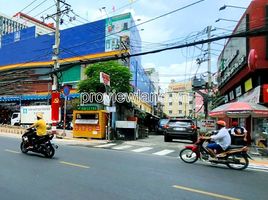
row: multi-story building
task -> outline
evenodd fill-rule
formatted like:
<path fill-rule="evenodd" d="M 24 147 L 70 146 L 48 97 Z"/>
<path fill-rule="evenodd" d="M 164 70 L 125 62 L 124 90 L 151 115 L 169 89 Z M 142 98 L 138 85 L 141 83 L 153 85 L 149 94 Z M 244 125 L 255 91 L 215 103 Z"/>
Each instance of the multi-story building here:
<path fill-rule="evenodd" d="M 191 82 L 177 82 L 173 81 L 169 84 L 168 89 L 168 90 L 164 95 L 164 113 L 170 117 L 193 117 L 194 102 L 193 101 L 194 99 Z"/>
<path fill-rule="evenodd" d="M 157 72 L 155 68 L 145 68 L 145 72 L 149 77 L 151 81 L 154 88 L 154 92 L 152 93 L 153 99 L 154 113 L 155 114 L 157 115 L 161 113 L 161 106 L 159 96 L 160 98 L 160 92 L 159 79 L 159 75 L 158 70 Z"/>
<path fill-rule="evenodd" d="M 36 26 L 33 26 L 28 28 L 4 35 L 1 42 L 0 55 L 0 84 L 1 88 L 0 97 L 0 102 L 10 102 L 26 104 L 32 101 L 39 101 L 37 100 L 49 101 L 52 81 L 51 74 L 53 67 L 52 55 L 53 55 L 52 47 L 55 41 L 54 33 L 40 35 Z M 69 84 L 76 88 L 79 81 L 85 78 L 83 72 L 88 63 L 104 59 L 116 58 L 122 55 L 133 54 L 141 51 L 141 39 L 138 30 L 130 13 L 124 14 L 66 29 L 60 31 L 60 56 L 59 54 L 60 69 L 58 76 L 60 84 Z M 149 77 L 145 72 L 141 64 L 141 56 L 136 56 L 119 61 L 129 68 L 133 76 L 130 84 L 133 86 L 134 91 L 139 91 L 149 93 L 154 92 L 154 87 Z M 151 102 L 142 102 L 138 107 L 148 112 L 152 112 L 152 107 Z M 35 25 L 39 21 L 27 16 L 20 14 L 20 17 L 27 18 L 28 23 L 32 22 Z M 41 26 L 49 31 L 54 29 L 52 25 L 46 25 L 41 23 Z M 77 98 L 80 94 L 76 94 L 74 89 L 69 98 Z"/>
<path fill-rule="evenodd" d="M 48 24 L 34 18 L 28 15 L 21 12 L 19 12 L 15 14 L 13 18 L 15 19 L 22 24 L 23 24 L 28 27 L 35 27 L 36 29 L 36 36 L 47 34 L 48 34 L 55 31 L 54 23 L 48 23 Z"/>
<path fill-rule="evenodd" d="M 6 35 L 13 32 L 17 32 L 27 27 L 27 26 L 22 23 L 18 22 L 13 18 L 9 17 L 4 14 L 0 13 L 0 49 L 2 44 L 1 39 L 2 41 L 2 36 Z"/>
<path fill-rule="evenodd" d="M 145 68 L 144 71 L 145 69 L 145 73 L 147 73 L 147 74 L 150 78 L 155 89 L 154 90 L 154 94 L 158 95 L 159 93 L 159 75 L 158 70 L 157 72 L 155 68 Z"/>
<path fill-rule="evenodd" d="M 218 59 L 218 67 L 219 81 L 218 86 L 220 94 L 225 97 L 225 102 L 240 101 L 263 104 L 263 105 L 268 106 L 268 81 L 267 77 L 268 69 L 268 39 L 267 34 L 261 36 L 233 38 L 229 39 Z M 233 34 L 241 32 L 248 32 L 254 30 L 268 29 L 268 0 L 253 0 L 244 13 L 233 31 Z M 265 118 L 255 118 L 250 116 L 249 118 L 240 118 L 240 124 L 246 127 L 252 139 L 255 139 L 261 135 L 263 131 L 268 131 L 268 120 Z M 232 119 L 225 119 L 230 122 Z"/>

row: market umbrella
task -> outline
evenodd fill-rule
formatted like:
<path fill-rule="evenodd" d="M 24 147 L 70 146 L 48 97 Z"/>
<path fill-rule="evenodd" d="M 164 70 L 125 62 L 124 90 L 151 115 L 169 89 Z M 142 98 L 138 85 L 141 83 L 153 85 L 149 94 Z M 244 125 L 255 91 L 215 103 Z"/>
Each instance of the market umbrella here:
<path fill-rule="evenodd" d="M 268 108 L 262 105 L 256 103 L 240 102 L 231 102 L 233 103 L 228 103 L 220 106 L 214 109 L 210 112 L 209 111 L 209 116 L 214 117 L 227 117 L 225 116 L 232 118 L 245 118 L 250 116 L 255 117 L 268 117 Z"/>

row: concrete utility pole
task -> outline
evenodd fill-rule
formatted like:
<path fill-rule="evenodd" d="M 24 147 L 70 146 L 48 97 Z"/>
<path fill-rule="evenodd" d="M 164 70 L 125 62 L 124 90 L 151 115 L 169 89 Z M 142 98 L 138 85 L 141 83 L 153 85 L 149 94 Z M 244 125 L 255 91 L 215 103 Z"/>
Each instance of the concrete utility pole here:
<path fill-rule="evenodd" d="M 59 54 L 60 36 L 59 28 L 60 22 L 60 18 L 61 14 L 60 7 L 60 0 L 57 0 L 56 5 L 57 11 L 55 15 L 56 15 L 55 20 L 56 24 L 55 37 L 55 44 L 53 46 L 53 54 L 52 59 L 54 62 L 54 71 L 58 69 L 59 67 Z M 53 91 L 57 91 L 58 89 L 58 83 L 57 74 L 55 73 L 53 73 L 53 80 L 52 89 Z"/>
<path fill-rule="evenodd" d="M 55 30 L 55 42 L 53 46 L 53 54 L 52 59 L 54 62 L 53 72 L 54 71 L 58 69 L 59 69 L 59 55 L 60 37 L 60 32 L 59 27 L 61 22 L 61 18 L 62 14 L 68 14 L 68 13 L 71 9 L 70 10 L 71 5 L 68 4 L 61 0 L 56 0 L 56 13 L 52 14 L 53 15 L 48 15 L 45 19 L 51 18 L 55 21 L 56 25 Z M 57 91 L 58 89 L 58 81 L 56 73 L 57 72 L 53 73 L 53 78 L 52 89 L 53 91 Z M 63 10 L 61 10 L 61 3 L 65 5 L 65 9 Z"/>
<path fill-rule="evenodd" d="M 56 13 L 52 14 L 53 15 L 48 15 L 45 19 L 51 18 L 55 21 L 56 25 L 55 32 L 55 42 L 52 48 L 53 48 L 53 52 L 52 59 L 54 63 L 53 67 L 52 82 L 52 93 L 54 93 L 58 92 L 59 88 L 58 83 L 57 70 L 58 70 L 60 66 L 59 59 L 59 55 L 60 37 L 60 32 L 59 28 L 61 21 L 61 15 L 70 11 L 70 5 L 61 0 L 56 0 Z M 52 124 L 52 131 L 55 135 L 56 133 L 56 127 L 57 121 L 53 121 Z M 65 5 L 65 9 L 63 10 L 61 10 L 61 3 Z M 52 109 L 52 113 L 54 113 L 53 108 Z"/>
<path fill-rule="evenodd" d="M 207 48 L 208 56 L 208 108 L 207 112 L 211 111 L 210 110 L 211 104 L 210 97 L 212 96 L 211 94 L 212 84 L 211 69 L 211 42 L 208 42 L 208 50 Z M 212 27 L 210 26 L 208 26 L 207 29 L 208 41 L 211 37 L 211 31 Z"/>

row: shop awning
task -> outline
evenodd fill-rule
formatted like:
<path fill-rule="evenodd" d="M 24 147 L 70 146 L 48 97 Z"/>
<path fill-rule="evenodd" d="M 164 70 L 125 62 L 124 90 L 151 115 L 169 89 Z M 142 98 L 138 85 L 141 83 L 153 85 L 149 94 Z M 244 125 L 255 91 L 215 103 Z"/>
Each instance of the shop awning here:
<path fill-rule="evenodd" d="M 51 99 L 51 95 L 50 94 L 48 95 L 29 95 L 13 96 L 0 96 L 0 102 L 8 102 L 20 101 L 39 100 L 44 100 Z M 73 93 L 68 96 L 68 100 L 70 99 L 79 98 L 80 96 L 80 94 L 78 93 Z M 64 96 L 65 95 L 61 94 L 61 98 L 64 98 Z"/>
<path fill-rule="evenodd" d="M 255 117 L 268 117 L 268 108 L 262 105 L 254 103 L 240 102 L 231 102 L 233 103 L 228 103 L 220 106 L 212 110 L 209 114 L 209 116 L 214 117 L 226 117 L 237 118 L 245 118 L 250 116 Z"/>
<path fill-rule="evenodd" d="M 0 102 L 7 102 L 16 101 L 20 101 L 20 97 L 16 96 L 0 96 Z"/>

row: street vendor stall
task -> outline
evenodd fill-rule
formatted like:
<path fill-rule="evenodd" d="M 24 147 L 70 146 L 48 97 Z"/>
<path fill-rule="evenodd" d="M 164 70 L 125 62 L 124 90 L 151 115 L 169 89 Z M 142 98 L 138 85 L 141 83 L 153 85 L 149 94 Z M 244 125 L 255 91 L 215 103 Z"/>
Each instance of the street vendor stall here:
<path fill-rule="evenodd" d="M 104 139 L 106 136 L 106 128 L 108 119 L 107 116 L 107 111 L 105 110 L 101 110 L 93 109 L 92 106 L 90 107 L 83 107 L 78 110 L 74 110 L 73 113 L 73 137 L 78 137 L 95 138 Z"/>

